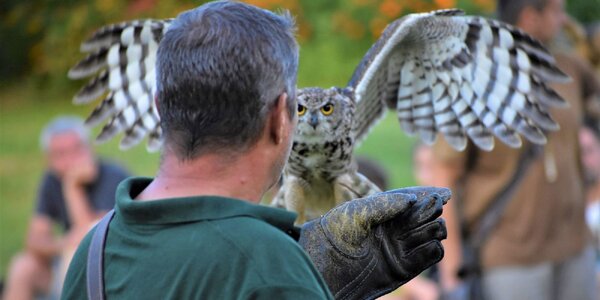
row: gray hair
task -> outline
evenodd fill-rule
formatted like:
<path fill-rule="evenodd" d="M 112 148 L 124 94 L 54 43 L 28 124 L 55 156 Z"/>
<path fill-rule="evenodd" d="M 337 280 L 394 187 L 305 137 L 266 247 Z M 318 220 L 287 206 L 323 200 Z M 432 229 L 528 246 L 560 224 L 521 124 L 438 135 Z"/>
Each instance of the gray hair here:
<path fill-rule="evenodd" d="M 50 140 L 56 135 L 71 132 L 75 132 L 84 143 L 88 143 L 90 134 L 88 128 L 84 125 L 84 121 L 80 118 L 75 116 L 60 116 L 52 120 L 49 124 L 45 126 L 41 133 L 40 138 L 40 144 L 41 148 L 44 152 L 48 151 Z"/>
<path fill-rule="evenodd" d="M 295 29 L 294 21 L 287 13 L 280 15 L 243 3 L 220 1 L 206 4 L 181 14 L 174 20 L 160 43 L 157 55 L 157 103 L 166 146 L 171 148 L 180 159 L 192 159 L 206 152 L 227 151 L 238 153 L 253 145 L 259 137 L 265 125 L 266 116 L 279 96 L 286 92 L 288 97 L 287 107 L 291 118 L 295 112 L 296 106 L 295 97 L 298 62 L 298 46 L 294 37 Z"/>
<path fill-rule="evenodd" d="M 538 11 L 542 11 L 548 5 L 548 0 L 498 0 L 497 4 L 497 8 L 496 15 L 497 19 L 504 22 L 515 25 L 517 22 L 520 15 L 524 8 L 529 7 L 533 7 Z"/>

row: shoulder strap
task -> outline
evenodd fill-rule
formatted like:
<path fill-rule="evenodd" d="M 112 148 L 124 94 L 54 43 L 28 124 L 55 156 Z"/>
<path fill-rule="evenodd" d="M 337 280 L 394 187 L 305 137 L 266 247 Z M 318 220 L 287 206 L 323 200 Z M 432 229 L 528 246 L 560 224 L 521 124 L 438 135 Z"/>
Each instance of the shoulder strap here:
<path fill-rule="evenodd" d="M 491 232 L 497 224 L 511 199 L 517 187 L 522 180 L 528 168 L 534 160 L 537 155 L 542 151 L 542 147 L 537 145 L 530 145 L 525 148 L 520 155 L 515 172 L 506 185 L 494 197 L 489 207 L 485 212 L 480 222 L 477 230 L 471 234 L 469 241 L 474 248 L 479 250 Z"/>
<path fill-rule="evenodd" d="M 87 283 L 87 292 L 89 300 L 104 300 L 103 262 L 103 255 L 107 232 L 110 223 L 114 215 L 114 209 L 108 212 L 100 221 L 97 225 L 90 244 L 88 253 L 86 273 Z"/>

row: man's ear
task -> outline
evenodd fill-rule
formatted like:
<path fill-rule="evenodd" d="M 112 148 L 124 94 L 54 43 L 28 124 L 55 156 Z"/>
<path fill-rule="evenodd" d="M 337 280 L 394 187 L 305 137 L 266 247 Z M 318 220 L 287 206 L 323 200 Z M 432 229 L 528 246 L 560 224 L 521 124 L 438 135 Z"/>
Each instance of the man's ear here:
<path fill-rule="evenodd" d="M 276 144 L 282 143 L 289 133 L 289 126 L 291 126 L 291 122 L 287 108 L 287 100 L 288 96 L 287 93 L 282 93 L 277 99 L 275 105 L 272 110 L 270 114 L 270 135 L 273 140 Z"/>

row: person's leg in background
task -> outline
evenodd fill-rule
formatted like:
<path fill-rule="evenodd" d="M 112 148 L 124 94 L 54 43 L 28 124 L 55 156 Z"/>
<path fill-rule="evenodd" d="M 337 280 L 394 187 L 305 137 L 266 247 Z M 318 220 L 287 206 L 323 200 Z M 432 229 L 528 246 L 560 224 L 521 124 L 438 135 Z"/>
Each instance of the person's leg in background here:
<path fill-rule="evenodd" d="M 483 281 L 484 296 L 486 300 L 548 300 L 552 299 L 553 267 L 550 263 L 537 264 L 539 265 L 527 266 L 501 267 L 492 269 L 484 272 Z"/>
<path fill-rule="evenodd" d="M 46 294 L 50 288 L 51 276 L 50 263 L 43 260 L 28 252 L 23 252 L 15 256 L 12 260 L 3 294 L 3 298 L 7 300 L 22 300 L 31 299 L 38 294 Z"/>
<path fill-rule="evenodd" d="M 556 300 L 597 300 L 600 295 L 597 294 L 595 278 L 595 254 L 592 246 L 588 246 L 579 254 L 563 262 L 556 265 L 555 270 L 554 285 L 556 293 Z"/>

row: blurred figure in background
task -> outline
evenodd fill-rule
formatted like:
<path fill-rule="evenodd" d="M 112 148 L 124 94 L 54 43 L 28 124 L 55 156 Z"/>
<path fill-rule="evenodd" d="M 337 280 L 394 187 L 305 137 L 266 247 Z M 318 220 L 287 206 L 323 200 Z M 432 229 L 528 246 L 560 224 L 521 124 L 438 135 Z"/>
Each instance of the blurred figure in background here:
<path fill-rule="evenodd" d="M 596 77 L 600 76 L 600 21 L 589 24 L 585 26 L 572 17 L 567 16 L 566 22 L 563 29 L 559 33 L 548 45 L 551 51 L 555 53 L 566 53 L 571 56 L 576 55 L 583 59 L 586 65 L 590 64 L 590 69 L 596 71 Z M 584 99 L 584 110 L 586 114 L 586 120 L 592 128 L 600 128 L 600 101 L 597 99 Z M 584 76 L 582 80 L 593 80 L 593 76 Z M 584 83 L 581 87 L 593 86 L 594 83 L 588 84 Z"/>
<path fill-rule="evenodd" d="M 600 295 L 600 128 L 592 126 L 588 123 L 579 131 L 579 137 L 581 148 L 581 155 L 582 163 L 585 173 L 585 179 L 587 199 L 586 220 L 592 232 L 596 254 L 596 275 L 598 292 Z"/>
<path fill-rule="evenodd" d="M 585 59 L 590 60 L 591 54 L 586 29 L 580 22 L 571 16 L 567 15 L 562 28 L 552 40 L 547 45 L 552 51 L 557 52 L 576 54 Z"/>
<path fill-rule="evenodd" d="M 63 116 L 55 119 L 43 129 L 40 139 L 41 147 L 46 157 L 48 168 L 39 185 L 35 211 L 30 221 L 25 250 L 12 258 L 4 293 L 5 299 L 14 300 L 30 299 L 42 295 L 51 300 L 59 297 L 67 266 L 73 253 L 80 241 L 94 223 L 115 205 L 115 190 L 119 182 L 127 177 L 128 173 L 123 168 L 96 158 L 89 143 L 89 134 L 82 120 L 75 117 Z M 56 236 L 54 228 L 57 224 L 62 230 L 62 234 Z"/>
<path fill-rule="evenodd" d="M 440 291 L 454 289 L 458 284 L 458 279 L 455 273 L 461 262 L 461 251 L 460 238 L 453 238 L 442 241 L 445 251 L 444 258 L 445 264 L 439 264 L 429 269 L 405 284 L 397 291 L 379 298 L 381 300 L 436 300 L 443 299 L 443 293 Z M 453 171 L 445 167 L 437 160 L 431 147 L 417 141 L 413 148 L 412 158 L 413 160 L 413 171 L 416 184 L 420 186 L 435 186 L 439 187 L 452 186 L 453 182 L 446 182 L 447 179 L 453 177 L 452 174 L 444 174 Z M 457 218 L 446 218 L 446 225 L 448 236 L 452 236 L 456 237 L 460 236 L 460 228 Z M 456 201 L 446 204 L 444 214 L 456 215 Z M 446 280 L 439 280 L 443 277 Z M 367 177 L 371 178 L 364 173 Z"/>
<path fill-rule="evenodd" d="M 486 300 L 509 299 L 545 300 L 550 299 L 597 299 L 594 286 L 594 252 L 585 218 L 586 205 L 579 151 L 578 133 L 583 120 L 585 102 L 598 101 L 600 86 L 591 68 L 581 60 L 568 55 L 555 53 L 558 66 L 573 79 L 571 83 L 552 86 L 570 104 L 569 108 L 551 111 L 561 127 L 560 131 L 548 133 L 548 143 L 543 147 L 532 145 L 525 141 L 520 149 L 512 149 L 498 142 L 492 152 L 484 152 L 470 145 L 462 152 L 457 152 L 442 141 L 435 144 L 433 164 L 437 171 L 433 172 L 438 185 L 452 187 L 455 201 L 459 208 L 456 214 L 446 208 L 443 217 L 447 220 L 448 234 L 445 247 L 461 236 L 450 232 L 459 217 L 467 235 L 472 235 L 480 229 L 482 219 L 498 199 L 507 199 L 506 206 L 495 211 L 501 216 L 483 240 L 479 253 L 483 293 Z M 563 0 L 499 0 L 497 19 L 516 25 L 534 37 L 546 44 L 554 38 L 566 20 Z M 440 265 L 442 286 L 447 291 L 459 290 L 461 280 L 456 276 L 460 266 L 453 258 L 452 251 L 448 250 Z"/>
<path fill-rule="evenodd" d="M 389 175 L 387 171 L 380 163 L 375 160 L 365 156 L 358 155 L 356 159 L 357 166 L 358 172 L 362 174 L 366 177 L 378 187 L 383 191 L 388 190 L 389 186 Z"/>
<path fill-rule="evenodd" d="M 600 75 L 600 21 L 597 21 L 588 25 L 586 30 L 588 38 L 588 42 L 590 47 L 589 52 L 589 58 L 592 62 L 595 67 L 597 74 Z"/>

